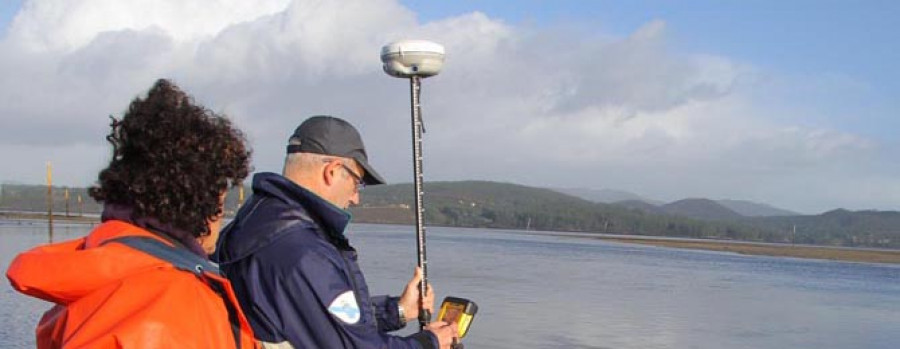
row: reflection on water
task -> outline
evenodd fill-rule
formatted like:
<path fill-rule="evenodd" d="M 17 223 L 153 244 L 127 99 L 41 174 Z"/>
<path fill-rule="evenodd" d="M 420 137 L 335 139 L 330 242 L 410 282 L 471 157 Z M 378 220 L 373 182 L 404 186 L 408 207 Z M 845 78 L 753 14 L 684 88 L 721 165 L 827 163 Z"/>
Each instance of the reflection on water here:
<path fill-rule="evenodd" d="M 900 322 L 900 266 L 745 256 L 715 252 L 681 250 L 562 237 L 526 235 L 513 232 L 466 229 L 428 228 L 429 276 L 437 291 L 437 302 L 447 295 L 465 297 L 479 303 L 479 312 L 465 341 L 469 348 L 880 348 L 894 348 L 900 340 L 896 327 Z M 354 225 L 348 234 L 360 253 L 361 263 L 374 294 L 398 294 L 411 274 L 416 262 L 414 227 L 373 225 Z M 0 320 L 0 348 L 33 348 L 33 329 L 41 312 L 50 306 L 20 295 L 5 285 L 0 300 L 4 315 Z M 5 269 L 14 253 L 47 241 L 47 227 L 0 225 L 0 265 Z M 82 226 L 56 227 L 55 240 L 60 241 L 85 234 L 88 228 Z M 417 326 L 409 324 L 406 334 Z"/>

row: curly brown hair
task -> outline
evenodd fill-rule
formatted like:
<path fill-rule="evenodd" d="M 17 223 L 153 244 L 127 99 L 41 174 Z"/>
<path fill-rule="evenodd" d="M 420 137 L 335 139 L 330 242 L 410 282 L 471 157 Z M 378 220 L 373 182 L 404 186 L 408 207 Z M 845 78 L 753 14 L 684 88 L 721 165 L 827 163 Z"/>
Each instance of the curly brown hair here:
<path fill-rule="evenodd" d="M 112 158 L 108 167 L 99 173 L 98 184 L 90 188 L 90 195 L 99 202 L 128 206 L 132 209 L 134 217 L 150 217 L 188 232 L 197 237 L 210 234 L 207 222 L 222 215 L 221 196 L 229 187 L 238 186 L 248 174 L 250 153 L 244 135 L 226 118 L 194 103 L 193 99 L 168 80 L 162 79 L 156 82 L 145 99 L 135 98 L 120 121 L 111 116 L 111 133 L 105 138 L 113 145 Z"/>

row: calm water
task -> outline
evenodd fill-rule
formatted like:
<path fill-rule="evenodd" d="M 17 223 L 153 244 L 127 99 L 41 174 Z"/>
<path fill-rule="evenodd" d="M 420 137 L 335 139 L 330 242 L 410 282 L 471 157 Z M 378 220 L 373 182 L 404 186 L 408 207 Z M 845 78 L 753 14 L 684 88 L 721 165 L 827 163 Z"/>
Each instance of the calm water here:
<path fill-rule="evenodd" d="M 481 308 L 465 341 L 469 348 L 898 348 L 900 336 L 900 266 L 745 256 L 722 253 L 682 250 L 605 242 L 587 239 L 523 234 L 519 232 L 464 229 L 428 228 L 429 275 L 436 289 L 438 302 L 447 294 L 475 300 Z M 414 228 L 403 226 L 358 225 L 351 227 L 350 239 L 360 251 L 363 269 L 374 294 L 385 293 L 398 294 L 415 266 Z M 0 348 L 33 348 L 33 329 L 40 315 L 50 305 L 15 293 L 8 285 L 0 292 Z M 0 265 L 4 270 L 16 252 L 47 241 L 46 226 L 11 225 L 0 221 Z M 84 235 L 89 228 L 84 226 L 56 226 L 54 239 L 60 240 Z"/>

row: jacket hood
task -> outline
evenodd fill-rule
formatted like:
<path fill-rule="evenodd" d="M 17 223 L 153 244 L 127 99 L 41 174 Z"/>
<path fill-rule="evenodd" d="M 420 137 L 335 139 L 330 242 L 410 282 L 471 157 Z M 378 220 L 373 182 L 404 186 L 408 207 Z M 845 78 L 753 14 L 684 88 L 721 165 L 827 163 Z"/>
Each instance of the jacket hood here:
<path fill-rule="evenodd" d="M 7 271 L 7 277 L 15 289 L 21 292 L 41 299 L 59 304 L 66 304 L 81 298 L 100 288 L 107 287 L 136 272 L 152 268 L 171 268 L 170 264 L 134 250 L 121 244 L 102 244 L 107 240 L 124 235 L 154 236 L 153 234 L 130 224 L 120 221 L 111 220 L 104 223 L 84 238 L 36 247 L 17 256 L 12 262 Z"/>
<path fill-rule="evenodd" d="M 338 247 L 349 248 L 349 243 L 343 234 L 351 219 L 350 213 L 338 207 L 305 188 L 278 174 L 272 173 L 259 173 L 254 176 L 252 185 L 253 195 L 241 208 L 236 216 L 222 231 L 213 260 L 219 263 L 226 264 L 239 260 L 272 243 L 295 229 L 289 229 L 296 225 L 311 227 L 318 231 Z M 231 234 L 239 229 L 242 234 Z M 245 226 L 254 228 L 248 231 Z"/>

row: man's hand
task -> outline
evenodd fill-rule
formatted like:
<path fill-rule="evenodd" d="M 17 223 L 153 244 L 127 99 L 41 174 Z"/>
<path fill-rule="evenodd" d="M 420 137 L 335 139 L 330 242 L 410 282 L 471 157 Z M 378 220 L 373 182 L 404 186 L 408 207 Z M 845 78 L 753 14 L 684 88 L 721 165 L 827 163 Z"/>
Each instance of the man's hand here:
<path fill-rule="evenodd" d="M 420 308 L 418 303 L 419 299 L 419 291 L 418 286 L 423 276 L 422 269 L 416 266 L 413 278 L 407 283 L 407 284 L 399 300 L 399 304 L 404 308 L 406 320 L 404 321 L 411 321 L 417 319 L 419 315 Z M 434 293 L 431 284 L 427 284 L 423 308 L 433 314 L 434 304 Z"/>
<path fill-rule="evenodd" d="M 425 330 L 430 331 L 437 337 L 441 349 L 451 349 L 451 345 L 454 343 L 454 339 L 458 337 L 458 327 L 456 323 L 449 323 L 441 321 L 431 323 L 425 327 Z"/>

